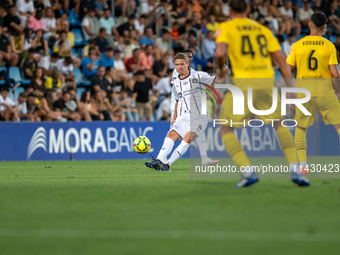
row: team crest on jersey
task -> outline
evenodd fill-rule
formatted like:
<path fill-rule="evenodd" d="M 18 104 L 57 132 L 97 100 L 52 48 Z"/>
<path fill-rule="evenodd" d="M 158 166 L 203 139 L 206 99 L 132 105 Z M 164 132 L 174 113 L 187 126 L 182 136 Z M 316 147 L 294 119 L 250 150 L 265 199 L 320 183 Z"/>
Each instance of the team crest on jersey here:
<path fill-rule="evenodd" d="M 183 97 L 182 92 L 179 92 L 178 94 L 179 98 L 182 98 Z"/>

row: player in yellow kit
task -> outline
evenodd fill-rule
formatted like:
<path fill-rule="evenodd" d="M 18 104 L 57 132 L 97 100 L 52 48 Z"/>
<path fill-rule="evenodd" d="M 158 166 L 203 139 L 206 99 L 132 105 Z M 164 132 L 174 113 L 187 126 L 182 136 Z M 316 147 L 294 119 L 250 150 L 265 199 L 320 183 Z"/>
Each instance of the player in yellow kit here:
<path fill-rule="evenodd" d="M 285 57 L 278 42 L 269 29 L 254 21 L 247 18 L 248 1 L 244 0 L 231 0 L 229 4 L 232 20 L 222 23 L 217 32 L 216 45 L 216 61 L 219 68 L 218 73 L 220 77 L 224 77 L 223 68 L 226 62 L 226 53 L 228 53 L 232 69 L 232 82 L 243 91 L 245 102 L 247 102 L 247 90 L 250 85 L 253 89 L 253 104 L 255 109 L 260 110 L 267 110 L 271 108 L 272 104 L 272 89 L 275 85 L 274 80 L 274 71 L 272 65 L 272 59 L 280 66 L 282 74 L 284 78 L 291 78 L 291 73 L 288 66 L 285 62 Z M 244 115 L 233 115 L 233 94 L 227 93 L 224 99 L 222 113 L 220 118 L 228 120 L 227 124 L 220 127 L 220 134 L 225 145 L 227 151 L 235 163 L 239 166 L 246 166 L 245 170 L 242 174 L 241 180 L 235 187 L 243 187 L 251 185 L 257 182 L 258 178 L 251 165 L 240 143 L 236 138 L 233 131 L 235 127 L 239 127 L 244 125 L 231 125 L 231 120 L 234 122 L 245 122 L 254 117 L 245 103 L 245 111 Z M 281 126 L 281 122 L 277 121 L 274 124 L 279 140 L 282 149 L 289 164 L 292 175 L 292 181 L 301 186 L 309 186 L 309 181 L 300 174 L 296 153 L 292 136 L 289 130 L 285 127 Z M 259 116 L 266 124 L 268 119 L 282 119 L 281 113 L 280 102 L 277 103 L 278 107 L 272 114 L 265 116 Z M 290 94 L 291 99 L 297 96 L 295 94 Z M 293 86 L 288 81 L 286 86 Z"/>
<path fill-rule="evenodd" d="M 335 46 L 329 41 L 322 37 L 322 33 L 326 26 L 327 18 L 322 12 L 316 12 L 311 17 L 309 24 L 311 34 L 293 44 L 291 51 L 286 61 L 292 68 L 297 67 L 297 78 L 296 87 L 301 87 L 307 89 L 311 92 L 311 100 L 302 105 L 313 115 L 305 115 L 297 107 L 295 118 L 297 122 L 297 126 L 295 129 L 295 146 L 297 150 L 299 160 L 302 173 L 307 173 L 307 159 L 306 152 L 307 148 L 306 137 L 307 128 L 313 124 L 316 111 L 319 111 L 326 125 L 332 123 L 340 136 L 340 104 L 338 99 L 334 92 L 332 84 L 332 78 L 339 78 L 338 64 Z M 334 84 L 337 90 L 338 79 L 334 79 Z"/>

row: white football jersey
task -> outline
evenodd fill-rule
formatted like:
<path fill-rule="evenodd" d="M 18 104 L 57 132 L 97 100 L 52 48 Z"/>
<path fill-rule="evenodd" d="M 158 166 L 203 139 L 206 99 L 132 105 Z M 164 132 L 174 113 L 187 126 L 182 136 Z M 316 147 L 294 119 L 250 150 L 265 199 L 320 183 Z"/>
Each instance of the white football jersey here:
<path fill-rule="evenodd" d="M 172 85 L 171 96 L 171 103 L 170 107 L 172 115 L 173 115 L 173 113 L 175 109 L 175 105 L 176 101 L 175 98 L 174 89 Z M 175 68 L 173 71 L 173 73 L 171 81 L 171 86 L 175 80 L 178 79 L 179 74 Z M 195 72 L 195 70 L 191 68 L 190 71 L 191 72 Z M 172 116 L 171 117 L 172 119 Z"/>
<path fill-rule="evenodd" d="M 178 101 L 178 110 L 177 115 L 180 116 L 187 113 L 198 115 L 208 115 L 208 110 L 206 102 L 206 98 L 207 96 L 205 90 L 208 89 L 205 85 L 211 85 L 215 82 L 216 77 L 209 74 L 205 72 L 197 71 L 190 71 L 188 76 L 183 79 L 179 78 L 173 81 L 174 95 L 176 101 Z M 202 107 L 202 103 L 204 107 Z"/>

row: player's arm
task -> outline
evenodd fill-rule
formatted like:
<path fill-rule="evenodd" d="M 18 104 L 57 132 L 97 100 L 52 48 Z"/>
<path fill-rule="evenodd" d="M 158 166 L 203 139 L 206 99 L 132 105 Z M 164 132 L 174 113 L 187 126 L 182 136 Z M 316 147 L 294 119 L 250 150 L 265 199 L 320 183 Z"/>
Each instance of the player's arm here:
<path fill-rule="evenodd" d="M 276 51 L 271 54 L 273 60 L 279 65 L 281 72 L 282 76 L 284 79 L 287 86 L 288 87 L 294 87 L 291 80 L 292 76 L 291 74 L 291 70 L 287 64 L 286 62 L 284 53 L 280 50 L 278 51 Z"/>
<path fill-rule="evenodd" d="M 177 111 L 178 105 L 178 101 L 176 101 L 175 106 L 174 114 L 172 120 L 171 119 L 171 124 L 172 126 L 175 121 L 177 117 Z"/>
<path fill-rule="evenodd" d="M 333 64 L 329 66 L 331 74 L 333 78 L 333 84 L 335 91 L 335 92 L 340 100 L 340 73 L 338 69 L 338 65 Z"/>
<path fill-rule="evenodd" d="M 217 66 L 217 73 L 218 77 L 223 78 L 225 78 L 227 73 L 227 69 L 225 67 L 226 63 L 227 51 L 228 48 L 226 43 L 218 43 L 216 47 L 216 54 L 215 58 Z"/>

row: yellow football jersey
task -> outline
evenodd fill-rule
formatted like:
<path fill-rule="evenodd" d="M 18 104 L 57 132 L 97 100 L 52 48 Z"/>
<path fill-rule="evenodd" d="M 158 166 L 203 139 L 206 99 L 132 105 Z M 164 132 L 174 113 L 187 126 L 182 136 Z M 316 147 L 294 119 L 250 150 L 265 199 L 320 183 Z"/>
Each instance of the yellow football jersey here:
<path fill-rule="evenodd" d="M 306 36 L 293 44 L 291 51 L 286 61 L 289 64 L 297 67 L 297 77 L 296 86 L 305 88 L 309 90 L 313 96 L 322 96 L 331 94 L 335 94 L 332 87 L 332 74 L 331 76 L 329 65 L 338 64 L 335 46 L 328 40 L 320 36 Z"/>
<path fill-rule="evenodd" d="M 221 23 L 217 32 L 216 43 L 226 43 L 228 46 L 228 53 L 233 74 L 232 78 L 274 78 L 274 71 L 272 65 L 271 53 L 281 50 L 281 48 L 277 40 L 269 29 L 259 23 L 247 18 L 235 18 L 231 20 Z"/>

